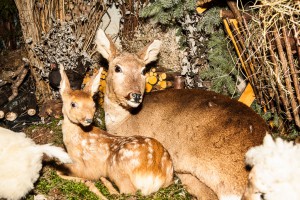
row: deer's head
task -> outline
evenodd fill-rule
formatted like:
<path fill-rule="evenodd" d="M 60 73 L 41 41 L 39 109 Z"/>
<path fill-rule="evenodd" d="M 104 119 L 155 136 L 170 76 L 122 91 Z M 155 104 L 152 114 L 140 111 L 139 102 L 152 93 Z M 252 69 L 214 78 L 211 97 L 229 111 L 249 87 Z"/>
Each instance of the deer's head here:
<path fill-rule="evenodd" d="M 94 75 L 86 85 L 83 90 L 72 90 L 67 76 L 62 65 L 60 65 L 61 82 L 60 83 L 60 93 L 62 98 L 63 104 L 63 112 L 64 118 L 67 117 L 71 122 L 76 124 L 80 124 L 84 126 L 88 126 L 92 123 L 95 110 L 95 103 L 93 99 L 93 96 L 98 90 L 102 68 L 99 70 L 98 74 Z"/>
<path fill-rule="evenodd" d="M 159 54 L 161 42 L 159 40 L 155 40 L 151 43 L 135 54 L 124 52 L 119 52 L 113 42 L 103 31 L 104 30 L 99 29 L 96 34 L 95 41 L 97 48 L 99 52 L 109 63 L 108 75 L 106 79 L 107 83 L 106 90 L 106 94 L 109 98 L 115 100 L 119 104 L 127 108 L 134 107 L 138 107 L 142 100 L 145 88 L 145 81 L 146 65 L 153 61 L 157 60 L 157 55 Z"/>

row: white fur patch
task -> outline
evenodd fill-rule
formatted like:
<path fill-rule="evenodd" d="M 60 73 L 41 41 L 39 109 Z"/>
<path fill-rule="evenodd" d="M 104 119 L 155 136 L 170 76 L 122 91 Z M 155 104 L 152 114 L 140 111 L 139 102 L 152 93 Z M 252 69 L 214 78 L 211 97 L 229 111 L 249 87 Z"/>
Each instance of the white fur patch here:
<path fill-rule="evenodd" d="M 87 144 L 87 140 L 82 140 L 81 145 L 84 147 L 86 147 Z"/>
<path fill-rule="evenodd" d="M 151 194 L 151 193 L 156 191 L 163 185 L 164 181 L 160 178 L 156 176 L 151 175 L 153 174 L 150 174 L 146 175 L 137 175 L 135 176 L 133 181 L 136 188 L 141 190 L 141 192 L 144 196 L 145 195 Z"/>
<path fill-rule="evenodd" d="M 139 160 L 135 158 L 135 159 L 130 160 L 130 164 L 131 162 L 132 167 L 136 167 L 140 165 L 140 164 Z"/>
<path fill-rule="evenodd" d="M 123 150 L 125 151 L 122 151 L 121 155 L 123 156 L 121 157 L 129 158 L 133 156 L 134 154 L 134 152 L 130 150 L 124 149 L 126 150 L 122 149 Z"/>
<path fill-rule="evenodd" d="M 149 153 L 153 153 L 153 149 L 151 145 L 149 145 L 148 149 Z"/>
<path fill-rule="evenodd" d="M 139 106 L 141 104 L 139 103 L 133 102 L 129 100 L 128 99 L 127 103 L 130 107 L 135 108 Z"/>

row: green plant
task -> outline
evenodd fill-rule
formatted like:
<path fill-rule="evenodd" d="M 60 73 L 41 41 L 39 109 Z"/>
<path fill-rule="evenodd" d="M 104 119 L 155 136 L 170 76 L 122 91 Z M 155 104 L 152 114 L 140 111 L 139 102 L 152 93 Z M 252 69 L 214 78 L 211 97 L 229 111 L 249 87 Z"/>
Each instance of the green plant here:
<path fill-rule="evenodd" d="M 173 25 L 179 20 L 183 18 L 188 12 L 192 12 L 194 11 L 196 6 L 196 2 L 193 0 L 157 0 L 155 1 L 151 1 L 151 3 L 143 9 L 141 11 L 140 16 L 144 18 L 151 18 L 157 23 L 165 25 Z"/>

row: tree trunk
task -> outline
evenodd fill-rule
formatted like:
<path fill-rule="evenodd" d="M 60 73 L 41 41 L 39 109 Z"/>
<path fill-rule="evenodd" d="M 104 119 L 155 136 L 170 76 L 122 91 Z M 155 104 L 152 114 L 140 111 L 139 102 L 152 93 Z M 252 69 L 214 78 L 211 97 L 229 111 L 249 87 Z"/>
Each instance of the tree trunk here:
<path fill-rule="evenodd" d="M 19 12 L 20 22 L 30 65 L 30 70 L 34 77 L 37 85 L 36 95 L 39 102 L 44 102 L 52 98 L 52 89 L 49 85 L 49 74 L 56 69 L 59 64 L 63 64 L 65 68 L 69 69 L 75 73 L 85 73 L 87 68 L 93 67 L 96 62 L 91 58 L 95 51 L 95 46 L 93 42 L 96 31 L 101 21 L 102 17 L 106 12 L 107 9 L 103 1 L 95 0 L 66 0 L 62 1 L 52 0 L 15 0 L 16 5 Z M 77 69 L 78 66 L 86 68 L 85 70 Z"/>

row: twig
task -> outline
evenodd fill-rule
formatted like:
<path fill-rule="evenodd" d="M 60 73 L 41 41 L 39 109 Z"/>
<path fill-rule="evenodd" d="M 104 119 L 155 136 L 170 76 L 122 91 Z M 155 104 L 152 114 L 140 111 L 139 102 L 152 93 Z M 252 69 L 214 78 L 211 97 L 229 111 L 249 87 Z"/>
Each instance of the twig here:
<path fill-rule="evenodd" d="M 281 61 L 283 70 L 284 72 L 284 76 L 286 84 L 287 90 L 288 90 L 288 94 L 290 97 L 292 109 L 293 109 L 294 119 L 297 126 L 300 127 L 300 121 L 298 109 L 295 99 L 292 86 L 291 84 L 290 75 L 289 73 L 287 61 L 285 57 L 282 45 L 280 39 L 279 35 L 276 29 L 274 27 L 274 35 L 278 53 Z"/>
<path fill-rule="evenodd" d="M 293 59 L 293 55 L 292 53 L 291 46 L 288 39 L 286 27 L 285 28 L 286 24 L 282 19 L 283 26 L 282 27 L 282 31 L 285 45 L 286 49 L 287 56 L 289 65 L 290 67 L 292 79 L 294 84 L 294 88 L 298 102 L 298 106 L 296 107 L 299 107 L 300 101 L 300 96 L 299 85 L 296 70 Z"/>
<path fill-rule="evenodd" d="M 275 58 L 275 51 L 274 53 L 273 48 L 270 40 L 268 36 L 267 39 L 269 42 L 270 58 L 274 67 L 275 79 L 277 83 L 278 87 L 278 89 L 283 105 L 285 109 L 285 113 L 287 116 L 287 118 L 290 122 L 292 119 L 292 118 L 291 114 L 289 110 L 289 103 L 286 96 L 285 95 L 283 84 L 281 83 L 279 71 L 278 69 L 279 69 L 277 62 Z"/>
<path fill-rule="evenodd" d="M 20 73 L 20 74 L 17 79 L 13 84 L 11 87 L 12 89 L 12 94 L 8 99 L 8 101 L 12 101 L 18 94 L 18 89 L 20 85 L 21 85 L 27 74 L 28 70 L 28 68 L 23 68 L 23 69 Z"/>

